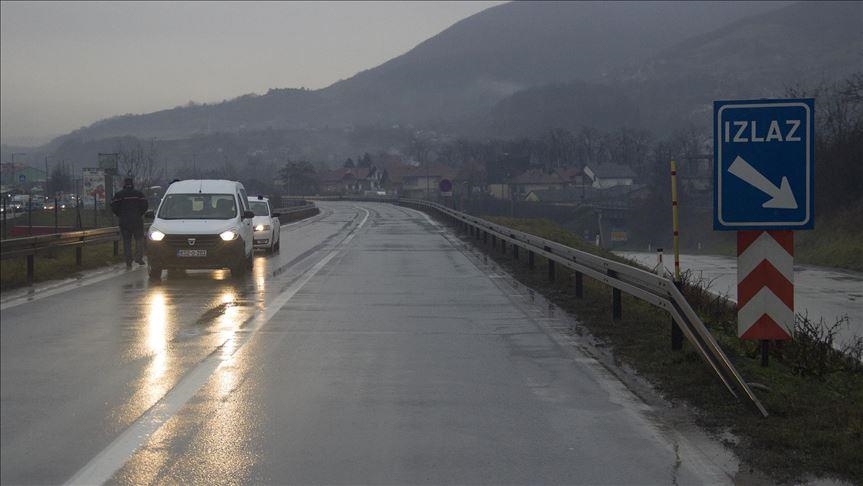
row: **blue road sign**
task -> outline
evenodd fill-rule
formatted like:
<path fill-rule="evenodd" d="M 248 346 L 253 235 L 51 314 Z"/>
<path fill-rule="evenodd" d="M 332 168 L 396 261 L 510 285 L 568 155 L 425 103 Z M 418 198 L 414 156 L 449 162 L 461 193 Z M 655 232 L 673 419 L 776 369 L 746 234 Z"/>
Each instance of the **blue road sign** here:
<path fill-rule="evenodd" d="M 714 101 L 714 230 L 724 230 L 811 229 L 814 225 L 814 146 L 814 99 L 786 99 L 780 100 Z"/>
<path fill-rule="evenodd" d="M 19 184 L 22 184 L 26 182 L 26 175 L 22 174 L 21 173 L 18 177 L 18 180 Z"/>

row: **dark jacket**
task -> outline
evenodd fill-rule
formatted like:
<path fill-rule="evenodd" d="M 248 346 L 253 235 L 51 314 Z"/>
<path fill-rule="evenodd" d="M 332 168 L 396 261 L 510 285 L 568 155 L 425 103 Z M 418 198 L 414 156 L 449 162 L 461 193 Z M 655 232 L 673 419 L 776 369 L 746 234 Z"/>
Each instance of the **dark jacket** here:
<path fill-rule="evenodd" d="M 143 226 L 143 216 L 148 208 L 148 204 L 147 200 L 141 192 L 131 188 L 125 188 L 115 194 L 111 202 L 111 208 L 113 213 L 119 217 L 119 225 L 122 227 L 134 228 Z"/>

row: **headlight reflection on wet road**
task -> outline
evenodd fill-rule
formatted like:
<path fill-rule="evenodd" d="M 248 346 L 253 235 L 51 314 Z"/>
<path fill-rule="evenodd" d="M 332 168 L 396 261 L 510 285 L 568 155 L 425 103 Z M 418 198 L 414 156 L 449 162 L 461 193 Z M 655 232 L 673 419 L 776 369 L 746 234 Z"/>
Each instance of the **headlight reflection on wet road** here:
<path fill-rule="evenodd" d="M 151 294 L 148 305 L 148 313 L 146 333 L 146 344 L 147 350 L 153 357 L 147 373 L 148 381 L 157 381 L 164 373 L 166 367 L 167 355 L 167 315 L 166 298 L 162 289 L 157 289 Z"/>
<path fill-rule="evenodd" d="M 239 319 L 239 310 L 235 289 L 229 288 L 223 291 L 219 298 L 224 311 L 217 319 L 215 323 L 219 338 L 218 341 L 223 343 L 221 354 L 223 360 L 230 360 L 232 355 L 236 348 L 236 333 L 239 329 L 240 324 Z"/>

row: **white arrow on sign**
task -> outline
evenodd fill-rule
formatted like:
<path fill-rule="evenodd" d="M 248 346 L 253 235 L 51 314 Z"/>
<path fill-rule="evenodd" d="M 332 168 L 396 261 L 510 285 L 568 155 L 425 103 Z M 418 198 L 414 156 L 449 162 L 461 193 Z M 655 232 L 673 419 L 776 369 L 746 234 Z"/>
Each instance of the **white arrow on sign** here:
<path fill-rule="evenodd" d="M 766 202 L 761 206 L 765 208 L 790 209 L 797 209 L 798 207 L 796 200 L 788 182 L 787 177 L 782 177 L 780 188 L 776 186 L 741 157 L 737 156 L 727 171 L 768 195 L 772 198 Z"/>

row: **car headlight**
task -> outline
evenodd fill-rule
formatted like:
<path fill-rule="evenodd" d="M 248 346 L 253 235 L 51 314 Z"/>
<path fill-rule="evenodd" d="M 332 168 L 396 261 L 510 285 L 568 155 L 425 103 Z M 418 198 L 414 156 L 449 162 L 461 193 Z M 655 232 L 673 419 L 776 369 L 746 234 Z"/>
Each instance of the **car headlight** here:
<path fill-rule="evenodd" d="M 266 231 L 271 229 L 271 227 L 272 226 L 268 225 L 259 224 L 254 227 L 255 231 Z"/>
<path fill-rule="evenodd" d="M 149 239 L 153 240 L 154 241 L 160 241 L 165 238 L 165 234 L 158 230 L 154 230 L 149 233 Z"/>
<path fill-rule="evenodd" d="M 235 239 L 238 237 L 238 233 L 234 231 L 230 230 L 223 232 L 219 235 L 222 240 L 226 241 L 230 241 Z"/>

